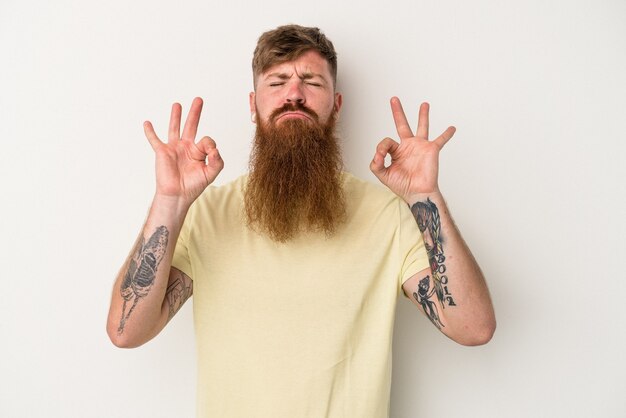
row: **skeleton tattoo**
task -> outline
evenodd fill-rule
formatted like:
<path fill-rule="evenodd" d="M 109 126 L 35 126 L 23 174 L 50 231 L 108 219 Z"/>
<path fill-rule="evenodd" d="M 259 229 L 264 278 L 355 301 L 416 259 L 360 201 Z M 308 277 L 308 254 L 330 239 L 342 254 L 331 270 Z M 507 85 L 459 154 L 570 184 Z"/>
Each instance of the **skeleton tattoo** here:
<path fill-rule="evenodd" d="M 126 322 L 135 308 L 139 300 L 147 295 L 153 286 L 157 269 L 165 253 L 167 245 L 169 232 L 165 226 L 159 226 L 147 241 L 142 237 L 135 247 L 135 252 L 129 263 L 129 265 L 121 285 L 120 290 L 122 296 L 124 300 L 121 319 L 118 329 L 118 334 L 122 334 Z M 127 303 L 132 300 L 132 305 L 126 313 Z"/>
<path fill-rule="evenodd" d="M 445 258 L 443 247 L 444 241 L 441 231 L 441 223 L 439 213 L 436 205 L 429 198 L 424 202 L 416 202 L 411 208 L 412 213 L 416 220 L 423 237 L 429 260 L 432 274 L 432 289 L 430 289 L 430 277 L 428 276 L 420 280 L 418 288 L 413 294 L 416 299 L 421 305 L 431 321 L 439 328 L 444 325 L 440 322 L 435 303 L 430 300 L 434 293 L 442 306 L 445 310 L 446 305 L 451 306 L 456 306 L 452 295 L 448 289 L 448 278 L 446 274 Z"/>

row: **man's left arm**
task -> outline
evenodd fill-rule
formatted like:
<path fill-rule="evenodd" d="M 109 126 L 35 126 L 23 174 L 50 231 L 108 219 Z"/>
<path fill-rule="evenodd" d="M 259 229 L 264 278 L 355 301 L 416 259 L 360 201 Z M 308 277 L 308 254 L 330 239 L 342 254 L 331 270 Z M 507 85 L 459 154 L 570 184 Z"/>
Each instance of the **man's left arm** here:
<path fill-rule="evenodd" d="M 400 144 L 387 137 L 380 142 L 370 168 L 380 181 L 407 202 L 422 234 L 430 262 L 430 267 L 414 275 L 403 284 L 404 292 L 426 315 L 435 326 L 456 342 L 466 345 L 479 345 L 489 341 L 495 330 L 495 316 L 488 289 L 481 270 L 454 223 L 438 186 L 438 160 L 440 150 L 453 136 L 456 128 L 450 127 L 441 135 L 432 141 L 428 141 L 428 120 L 429 104 L 423 103 L 420 108 L 418 126 L 415 136 L 410 128 L 399 100 L 394 97 L 391 101 L 392 112 L 400 140 Z M 384 160 L 389 153 L 392 162 L 386 168 Z"/>

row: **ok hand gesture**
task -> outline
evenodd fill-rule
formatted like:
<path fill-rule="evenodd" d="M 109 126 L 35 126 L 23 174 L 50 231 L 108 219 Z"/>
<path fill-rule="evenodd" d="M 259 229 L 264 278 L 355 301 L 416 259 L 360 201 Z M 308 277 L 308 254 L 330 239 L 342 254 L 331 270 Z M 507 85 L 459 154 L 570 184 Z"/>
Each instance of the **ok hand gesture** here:
<path fill-rule="evenodd" d="M 428 141 L 429 129 L 429 103 L 422 103 L 420 107 L 418 124 L 415 136 L 408 123 L 400 101 L 397 97 L 392 97 L 391 102 L 391 108 L 397 131 L 400 138 L 400 144 L 388 137 L 382 140 L 377 146 L 375 155 L 370 165 L 370 169 L 379 180 L 408 203 L 412 204 L 424 195 L 439 192 L 438 183 L 438 159 L 440 150 L 453 136 L 456 129 L 452 126 L 448 127 L 441 135 L 432 141 Z M 385 158 L 388 153 L 391 157 L 391 164 L 385 168 Z"/>
<path fill-rule="evenodd" d="M 156 164 L 157 196 L 177 199 L 185 205 L 190 205 L 217 176 L 222 169 L 224 164 L 213 140 L 206 136 L 196 143 L 195 139 L 203 103 L 201 98 L 194 98 L 181 135 L 180 126 L 182 109 L 180 104 L 174 102 L 172 106 L 167 143 L 162 142 L 156 134 L 151 123 L 146 120 L 144 127 L 145 134 L 156 155 Z"/>

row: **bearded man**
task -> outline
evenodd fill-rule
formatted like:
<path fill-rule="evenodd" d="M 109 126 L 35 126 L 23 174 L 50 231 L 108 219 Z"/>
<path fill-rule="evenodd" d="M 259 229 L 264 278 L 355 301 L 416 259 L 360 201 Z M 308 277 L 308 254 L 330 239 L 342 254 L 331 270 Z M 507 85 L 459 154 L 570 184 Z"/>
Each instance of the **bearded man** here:
<path fill-rule="evenodd" d="M 262 34 L 253 57 L 254 92 L 250 93 L 250 109 L 256 132 L 249 173 L 222 187 L 209 187 L 224 166 L 214 141 L 208 137 L 195 141 L 203 100 L 195 98 L 181 134 L 181 105 L 173 104 L 167 144 L 159 139 L 148 121 L 143 127 L 156 156 L 157 188 L 147 221 L 114 286 L 107 330 L 115 346 L 134 347 L 154 338 L 193 293 L 198 356 L 198 417 L 386 417 L 389 413 L 392 329 L 397 298 L 401 291 L 447 336 L 464 345 L 486 344 L 495 330 L 495 318 L 487 288 L 479 268 L 452 221 L 437 183 L 439 151 L 455 132 L 452 126 L 434 140 L 428 141 L 428 104 L 421 105 L 417 131 L 413 134 L 398 98 L 391 99 L 391 109 L 401 142 L 386 138 L 379 143 L 370 168 L 386 187 L 374 186 L 342 171 L 341 155 L 334 128 L 343 98 L 336 90 L 337 58 L 332 44 L 318 29 L 289 25 Z M 431 230 L 428 255 L 419 229 L 427 222 Z M 432 277 L 434 292 L 422 291 Z M 392 163 L 386 167 L 384 160 L 389 153 Z"/>

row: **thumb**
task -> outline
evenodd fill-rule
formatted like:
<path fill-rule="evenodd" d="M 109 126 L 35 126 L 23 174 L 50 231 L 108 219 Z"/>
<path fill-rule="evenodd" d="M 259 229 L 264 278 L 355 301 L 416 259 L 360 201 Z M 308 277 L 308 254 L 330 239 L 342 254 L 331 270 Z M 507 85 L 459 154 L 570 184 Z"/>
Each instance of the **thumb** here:
<path fill-rule="evenodd" d="M 397 142 L 388 137 L 382 140 L 376 147 L 376 152 L 372 161 L 370 165 L 370 169 L 373 173 L 381 182 L 385 183 L 385 180 L 388 174 L 388 169 L 385 165 L 385 157 L 389 154 L 393 155 L 397 149 L 399 145 Z"/>
<path fill-rule="evenodd" d="M 192 147 L 193 151 L 192 158 L 200 160 L 205 160 L 205 157 L 208 156 L 211 150 L 216 150 L 216 144 L 214 140 L 207 136 L 204 136 L 199 142 L 195 144 L 195 147 Z"/>
<path fill-rule="evenodd" d="M 387 173 L 387 169 L 384 164 L 385 155 L 380 153 L 377 150 L 370 164 L 370 169 L 375 176 L 382 182 L 384 183 L 384 178 L 386 178 Z"/>
<path fill-rule="evenodd" d="M 207 166 L 214 170 L 221 171 L 224 165 L 224 163 L 217 148 L 215 141 L 211 137 L 205 136 L 197 143 L 197 147 L 206 155 L 207 161 Z"/>

